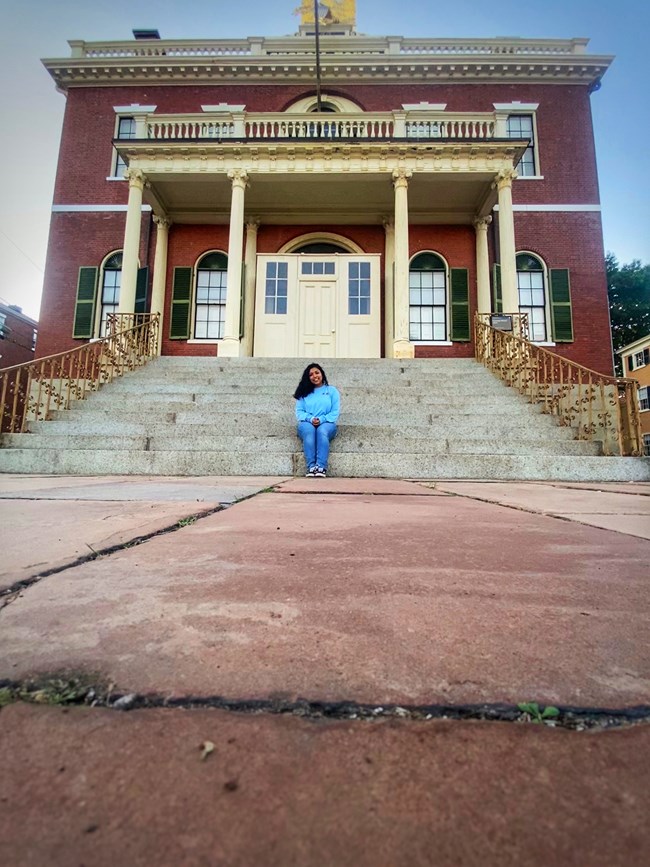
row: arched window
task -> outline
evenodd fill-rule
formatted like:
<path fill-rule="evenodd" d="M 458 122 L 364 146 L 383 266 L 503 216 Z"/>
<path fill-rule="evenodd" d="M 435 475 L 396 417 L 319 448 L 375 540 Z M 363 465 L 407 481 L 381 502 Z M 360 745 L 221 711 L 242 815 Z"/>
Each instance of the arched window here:
<path fill-rule="evenodd" d="M 543 263 L 535 256 L 528 253 L 519 253 L 516 257 L 517 280 L 519 299 L 519 312 L 528 314 L 530 340 L 536 342 L 545 342 L 547 338 L 546 305 L 545 276 Z"/>
<path fill-rule="evenodd" d="M 409 276 L 410 310 L 410 341 L 447 341 L 447 267 L 441 257 L 429 251 L 415 256 L 411 262 Z"/>
<path fill-rule="evenodd" d="M 99 336 L 104 337 L 107 332 L 106 320 L 109 313 L 116 313 L 118 309 L 122 273 L 123 253 L 119 251 L 110 255 L 105 261 L 102 267 L 101 282 Z"/>
<path fill-rule="evenodd" d="M 316 242 L 306 243 L 298 247 L 291 252 L 306 254 L 314 254 L 319 255 L 324 254 L 349 253 L 349 250 L 341 245 L 334 242 L 323 241 L 321 242 Z"/>
<path fill-rule="evenodd" d="M 224 334 L 225 310 L 227 286 L 227 257 L 224 253 L 213 252 L 207 254 L 201 258 L 197 266 L 195 301 L 195 321 L 194 336 L 198 339 L 221 339 Z"/>

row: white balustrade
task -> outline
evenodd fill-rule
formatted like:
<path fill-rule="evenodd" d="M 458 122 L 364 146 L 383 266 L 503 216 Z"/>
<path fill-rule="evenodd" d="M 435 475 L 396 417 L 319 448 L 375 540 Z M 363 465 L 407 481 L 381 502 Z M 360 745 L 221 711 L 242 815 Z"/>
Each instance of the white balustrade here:
<path fill-rule="evenodd" d="M 395 133 L 397 126 L 394 112 L 376 113 L 342 114 L 243 113 L 237 126 L 232 113 L 181 115 L 149 115 L 146 120 L 147 138 L 151 140 L 218 140 L 242 138 L 248 141 L 273 140 L 302 140 L 381 141 L 404 137 L 410 140 L 439 140 L 491 139 L 495 137 L 496 122 L 495 113 L 469 114 L 449 114 L 442 112 L 417 111 L 406 113 L 405 125 L 399 127 L 405 132 Z"/>

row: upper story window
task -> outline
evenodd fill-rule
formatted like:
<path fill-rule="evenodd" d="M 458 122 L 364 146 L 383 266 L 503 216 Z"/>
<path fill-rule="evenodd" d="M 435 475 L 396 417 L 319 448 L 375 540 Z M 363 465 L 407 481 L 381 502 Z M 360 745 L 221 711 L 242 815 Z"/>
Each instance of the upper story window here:
<path fill-rule="evenodd" d="M 521 177 L 528 177 L 537 175 L 536 166 L 536 162 L 534 128 L 533 114 L 513 114 L 508 117 L 507 126 L 507 133 L 509 138 L 520 139 L 529 139 L 530 142 L 522 158 L 517 167 L 517 171 Z"/>
<path fill-rule="evenodd" d="M 0 312 L 0 339 L 4 338 L 5 336 L 6 314 L 2 312 Z"/>
<path fill-rule="evenodd" d="M 632 354 L 629 358 L 629 370 L 632 371 L 650 364 L 650 348 L 646 348 Z"/>
<path fill-rule="evenodd" d="M 135 118 L 128 116 L 118 117 L 115 137 L 118 139 L 131 139 L 135 138 L 136 132 Z M 119 154 L 116 154 L 113 176 L 122 178 L 127 167 L 126 163 Z"/>

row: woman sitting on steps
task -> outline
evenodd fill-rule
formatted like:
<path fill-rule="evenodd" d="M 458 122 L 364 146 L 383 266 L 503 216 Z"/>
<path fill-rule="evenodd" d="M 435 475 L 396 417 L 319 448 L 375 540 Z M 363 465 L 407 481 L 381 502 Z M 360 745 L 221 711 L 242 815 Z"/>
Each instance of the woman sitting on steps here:
<path fill-rule="evenodd" d="M 326 477 L 330 442 L 336 436 L 340 405 L 340 395 L 336 388 L 329 385 L 323 368 L 317 362 L 306 366 L 294 395 L 296 401 L 297 433 L 302 441 L 307 469 L 306 477 Z"/>

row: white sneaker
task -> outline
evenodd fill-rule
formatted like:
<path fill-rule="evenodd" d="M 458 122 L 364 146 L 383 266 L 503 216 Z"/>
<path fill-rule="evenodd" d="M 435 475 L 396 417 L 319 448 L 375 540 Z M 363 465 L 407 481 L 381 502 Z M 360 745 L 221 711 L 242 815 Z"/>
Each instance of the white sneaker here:
<path fill-rule="evenodd" d="M 316 467 L 315 470 L 314 475 L 317 477 L 325 478 L 327 474 L 325 469 L 320 467 Z"/>
<path fill-rule="evenodd" d="M 314 466 L 314 467 L 308 469 L 306 473 L 305 474 L 306 477 L 315 477 L 317 474 L 317 470 L 318 468 Z"/>

